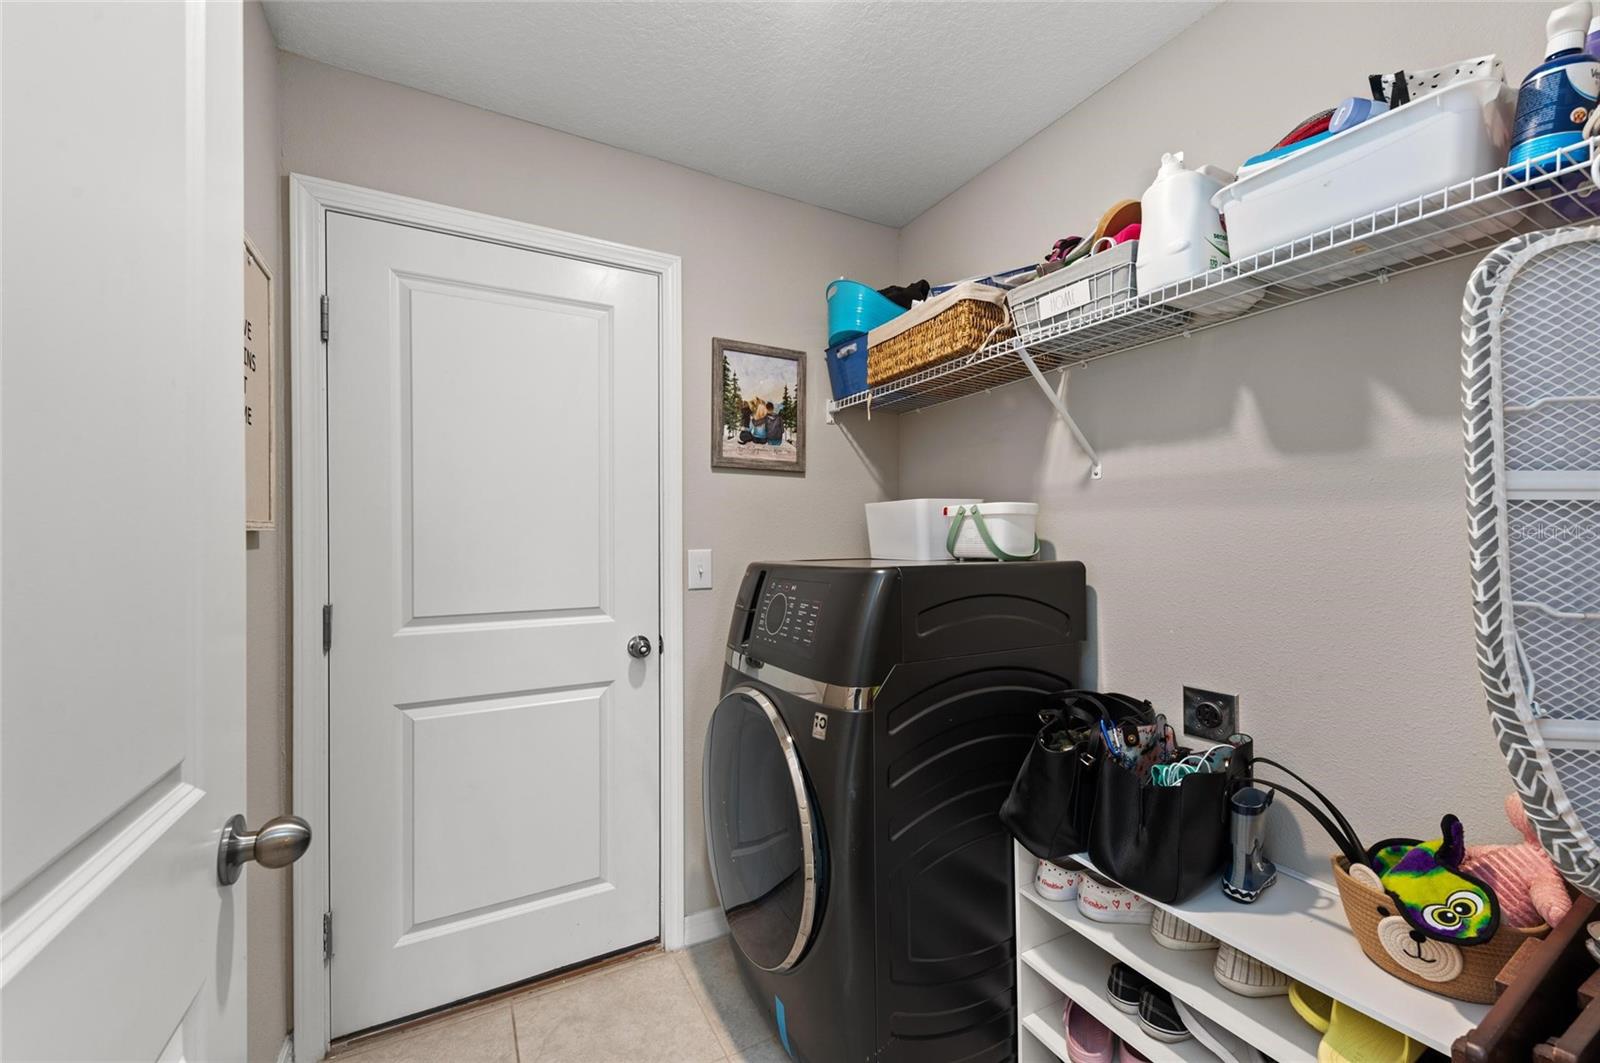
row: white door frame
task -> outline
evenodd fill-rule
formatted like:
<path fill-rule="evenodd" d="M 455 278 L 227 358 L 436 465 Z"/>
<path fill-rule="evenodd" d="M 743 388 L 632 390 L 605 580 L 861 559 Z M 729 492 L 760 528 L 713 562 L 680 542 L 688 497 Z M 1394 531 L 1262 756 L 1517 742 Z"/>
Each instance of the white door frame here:
<path fill-rule="evenodd" d="M 685 946 L 684 885 L 682 522 L 682 437 L 681 258 L 346 184 L 293 174 L 290 178 L 290 352 L 292 408 L 293 708 L 293 811 L 313 824 L 316 839 L 293 873 L 294 1039 L 299 1056 L 319 1060 L 329 1046 L 331 1026 L 329 971 L 323 959 L 323 915 L 329 908 L 329 857 L 325 834 L 329 818 L 329 672 L 322 646 L 322 610 L 329 585 L 327 542 L 326 364 L 321 329 L 321 298 L 326 289 L 326 213 L 335 211 L 653 274 L 660 280 L 660 626 L 666 650 L 660 656 L 660 937 L 666 949 Z"/>

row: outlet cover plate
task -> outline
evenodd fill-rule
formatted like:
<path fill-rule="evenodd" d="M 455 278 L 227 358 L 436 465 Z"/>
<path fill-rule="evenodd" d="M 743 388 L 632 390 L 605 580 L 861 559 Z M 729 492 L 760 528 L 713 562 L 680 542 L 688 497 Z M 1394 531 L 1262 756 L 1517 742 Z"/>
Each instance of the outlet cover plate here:
<path fill-rule="evenodd" d="M 1238 695 L 1222 693 L 1186 686 L 1183 689 L 1184 729 L 1186 733 L 1218 742 L 1224 742 L 1231 735 L 1239 731 Z"/>

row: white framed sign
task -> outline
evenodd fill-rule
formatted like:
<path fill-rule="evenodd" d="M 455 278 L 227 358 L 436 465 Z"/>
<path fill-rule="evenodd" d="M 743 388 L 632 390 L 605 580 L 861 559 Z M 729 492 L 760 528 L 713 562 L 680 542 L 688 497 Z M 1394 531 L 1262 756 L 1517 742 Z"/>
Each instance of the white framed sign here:
<path fill-rule="evenodd" d="M 246 497 L 245 526 L 247 530 L 269 530 L 275 527 L 276 506 L 275 489 L 276 475 L 272 308 L 272 275 L 249 237 L 244 236 L 244 293 L 243 360 Z"/>

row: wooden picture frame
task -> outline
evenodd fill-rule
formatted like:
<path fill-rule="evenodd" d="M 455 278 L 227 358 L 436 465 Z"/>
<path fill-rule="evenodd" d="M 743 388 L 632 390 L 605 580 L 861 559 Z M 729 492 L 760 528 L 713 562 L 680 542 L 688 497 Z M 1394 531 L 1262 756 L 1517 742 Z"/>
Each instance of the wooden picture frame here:
<path fill-rule="evenodd" d="M 274 281 L 269 267 L 247 234 L 244 238 L 244 292 L 243 359 L 245 440 L 245 530 L 272 530 L 276 528 L 277 476 L 274 299 Z"/>
<path fill-rule="evenodd" d="M 711 379 L 711 464 L 713 468 L 805 474 L 806 417 L 805 390 L 806 373 L 805 352 L 714 337 Z"/>

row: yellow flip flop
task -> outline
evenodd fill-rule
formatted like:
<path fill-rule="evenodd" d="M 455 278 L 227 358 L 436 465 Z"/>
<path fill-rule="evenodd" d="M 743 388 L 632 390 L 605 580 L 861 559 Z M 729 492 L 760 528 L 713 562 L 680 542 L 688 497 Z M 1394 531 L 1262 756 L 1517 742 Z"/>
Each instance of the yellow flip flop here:
<path fill-rule="evenodd" d="M 1376 1020 L 1337 1001 L 1333 1001 L 1329 1026 L 1319 1046 L 1318 1063 L 1415 1063 L 1426 1047 Z"/>
<path fill-rule="evenodd" d="M 1291 982 L 1289 994 L 1291 1005 L 1307 1024 L 1324 1035 L 1318 1050 L 1318 1063 L 1414 1063 L 1424 1050 L 1424 1046 L 1368 1016 L 1298 982 Z"/>
<path fill-rule="evenodd" d="M 1298 982 L 1291 982 L 1289 993 L 1290 1003 L 1303 1020 L 1319 1033 L 1326 1033 L 1330 1027 L 1333 1004 L 1332 998 Z"/>

